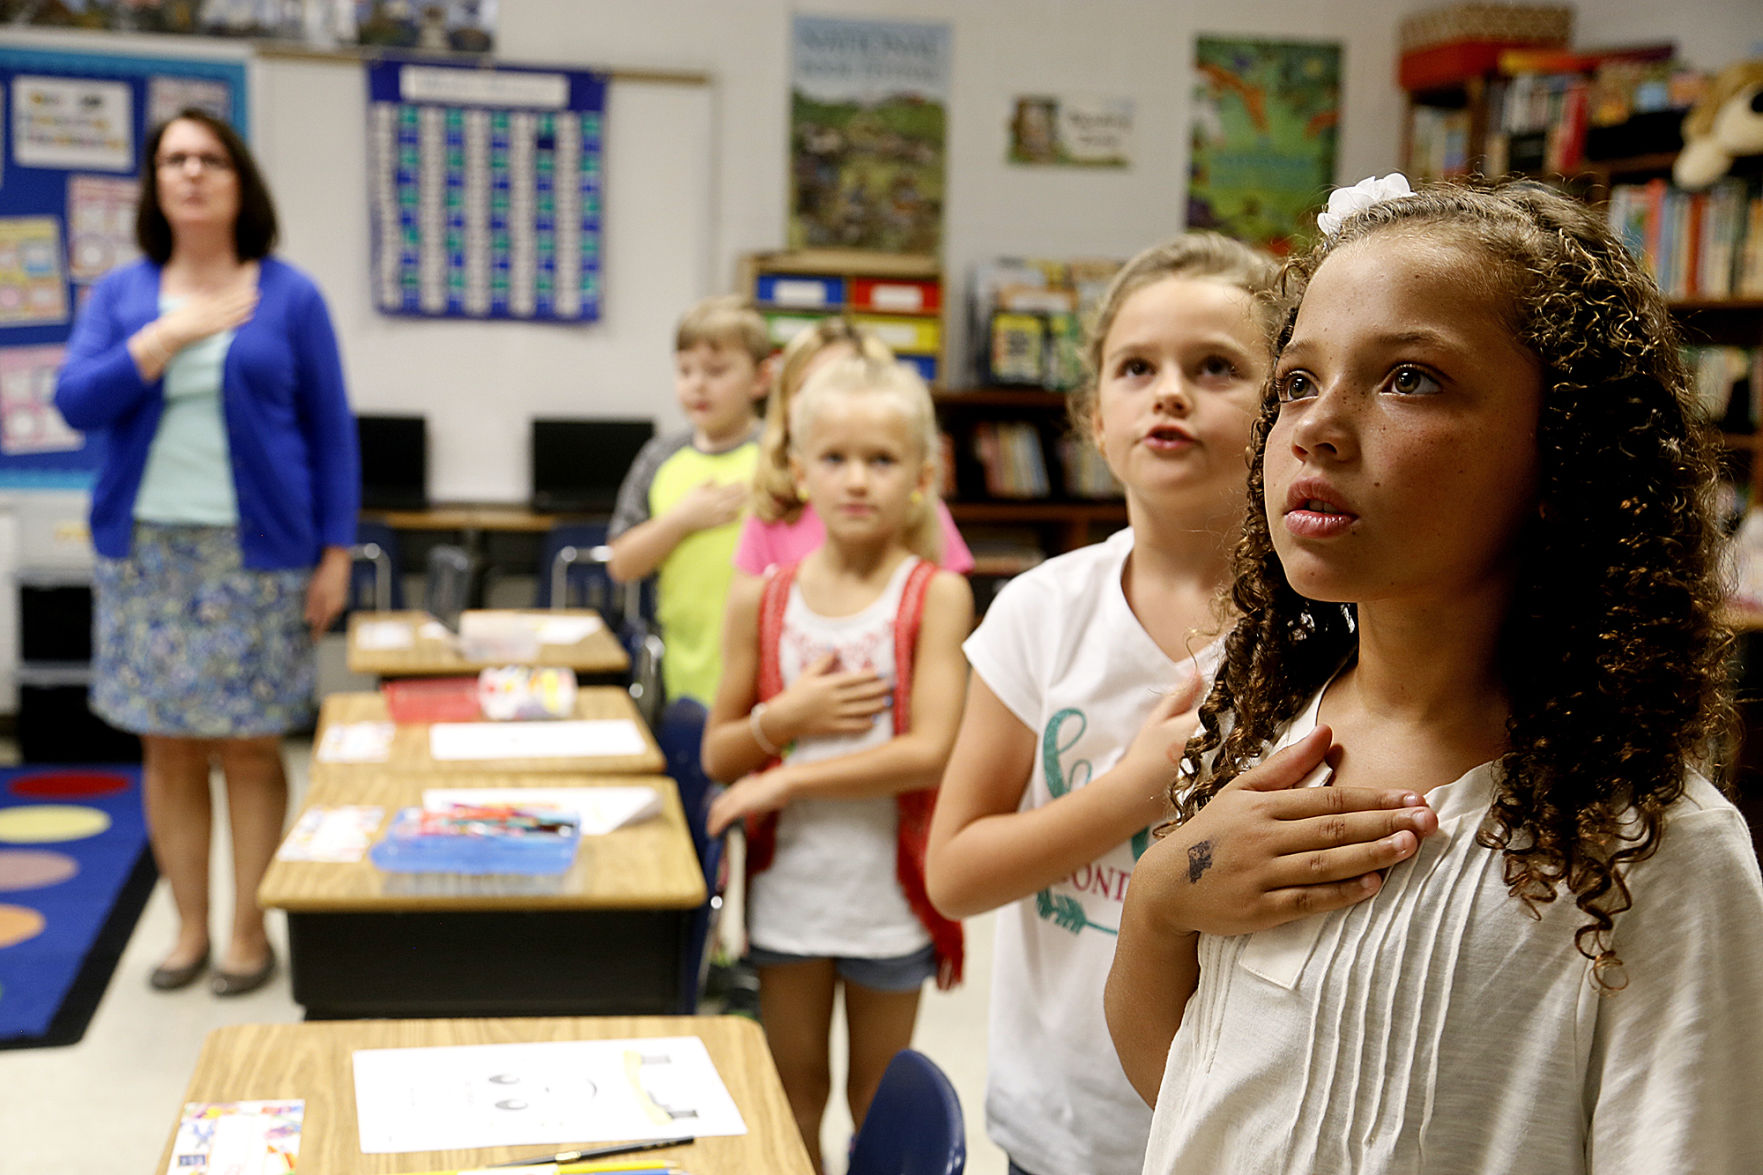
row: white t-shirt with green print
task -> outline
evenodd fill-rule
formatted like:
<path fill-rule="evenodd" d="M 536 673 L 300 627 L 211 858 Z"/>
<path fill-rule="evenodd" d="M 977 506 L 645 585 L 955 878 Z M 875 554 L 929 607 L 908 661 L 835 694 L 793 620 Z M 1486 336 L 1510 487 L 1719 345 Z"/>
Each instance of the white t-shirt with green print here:
<path fill-rule="evenodd" d="M 1103 1015 L 1103 990 L 1114 949 L 1126 886 L 1135 861 L 1150 841 L 1148 829 L 1043 892 L 999 910 L 994 950 L 987 1102 L 988 1134 L 1018 1165 L 1039 1175 L 1081 1171 L 1100 1175 L 1140 1171 L 1152 1113 L 1131 1087 L 1118 1062 Z M 1050 560 L 1006 584 L 963 649 L 976 675 L 1038 739 L 1035 764 L 1020 801 L 1023 811 L 1043 804 L 1107 772 L 1118 761 L 1161 696 L 1189 671 L 1158 648 L 1127 605 L 1121 576 L 1134 539 L 1129 528 L 1105 541 Z M 1195 661 L 1208 679 L 1218 664 L 1222 642 L 1197 651 Z"/>

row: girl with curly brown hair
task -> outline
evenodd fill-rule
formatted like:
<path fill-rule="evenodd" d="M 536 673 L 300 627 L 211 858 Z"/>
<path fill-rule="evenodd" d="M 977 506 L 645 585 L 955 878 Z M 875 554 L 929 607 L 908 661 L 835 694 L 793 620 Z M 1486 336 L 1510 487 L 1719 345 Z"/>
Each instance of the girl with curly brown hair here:
<path fill-rule="evenodd" d="M 1130 1079 L 1155 1110 L 1145 1171 L 1763 1171 L 1763 1126 L 1748 1079 L 1763 1048 L 1763 884 L 1742 817 L 1706 776 L 1725 721 L 1711 441 L 1696 416 L 1660 293 L 1590 209 L 1536 185 L 1510 184 L 1334 202 L 1322 241 L 1288 266 L 1269 391 L 1253 432 L 1250 501 L 1232 594 L 1240 616 L 1172 794 L 1179 820 L 1136 867 L 1107 991 L 1109 1026 Z"/>

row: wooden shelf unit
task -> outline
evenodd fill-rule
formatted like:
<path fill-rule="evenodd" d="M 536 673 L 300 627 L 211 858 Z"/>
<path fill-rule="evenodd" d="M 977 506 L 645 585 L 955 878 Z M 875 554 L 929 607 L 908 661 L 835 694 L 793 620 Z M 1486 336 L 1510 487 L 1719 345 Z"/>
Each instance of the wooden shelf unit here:
<path fill-rule="evenodd" d="M 874 331 L 900 358 L 912 364 L 933 386 L 947 379 L 945 304 L 941 265 L 936 257 L 896 255 L 853 250 L 801 250 L 744 255 L 739 264 L 739 288 L 766 318 L 775 344 L 782 347 L 798 330 L 820 318 L 841 314 Z"/>
<path fill-rule="evenodd" d="M 1074 497 L 1066 493 L 1060 441 L 1069 431 L 1067 394 L 1030 388 L 996 387 L 938 391 L 933 394 L 940 425 L 954 440 L 956 492 L 947 501 L 952 515 L 962 530 L 983 537 L 986 527 L 1035 532 L 1040 551 L 1050 557 L 1094 542 L 1127 524 L 1125 502 L 1118 497 Z M 972 439 L 975 424 L 1022 421 L 1034 426 L 1051 487 L 1048 496 L 1015 498 L 993 496 L 984 491 L 984 472 L 973 452 Z"/>

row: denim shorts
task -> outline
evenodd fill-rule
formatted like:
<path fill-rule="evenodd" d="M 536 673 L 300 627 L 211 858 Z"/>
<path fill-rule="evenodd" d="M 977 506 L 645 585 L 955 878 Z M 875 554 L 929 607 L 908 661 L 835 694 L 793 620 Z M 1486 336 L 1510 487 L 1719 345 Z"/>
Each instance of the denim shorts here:
<path fill-rule="evenodd" d="M 887 957 L 833 957 L 837 976 L 848 982 L 871 989 L 889 992 L 906 992 L 916 990 L 937 973 L 937 962 L 933 947 L 929 945 L 906 955 Z M 747 956 L 755 967 L 781 966 L 813 961 L 821 956 L 798 955 L 751 947 Z"/>

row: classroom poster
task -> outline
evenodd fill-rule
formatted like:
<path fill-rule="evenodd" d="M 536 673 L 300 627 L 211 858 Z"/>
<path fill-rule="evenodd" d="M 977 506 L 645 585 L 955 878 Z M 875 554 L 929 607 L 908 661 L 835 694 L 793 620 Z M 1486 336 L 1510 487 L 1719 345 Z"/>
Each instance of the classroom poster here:
<path fill-rule="evenodd" d="M 83 436 L 68 426 L 52 402 L 56 379 L 66 348 L 57 344 L 47 346 L 0 348 L 0 453 L 13 454 L 79 450 L 83 443 Z"/>
<path fill-rule="evenodd" d="M 942 24 L 866 21 L 797 15 L 793 22 L 791 117 L 791 165 L 788 240 L 790 248 L 838 247 L 933 255 L 940 251 L 946 174 L 946 117 L 951 49 L 949 27 Z"/>
<path fill-rule="evenodd" d="M 53 216 L 0 217 L 0 327 L 63 323 L 70 319 L 62 266 L 62 246 L 59 220 Z"/>
<path fill-rule="evenodd" d="M 139 191 L 138 181 L 117 177 L 77 174 L 68 176 L 67 206 L 69 217 L 68 260 L 71 280 L 82 285 L 94 282 L 115 266 L 134 260 L 140 254 L 134 231 Z"/>
<path fill-rule="evenodd" d="M 1196 42 L 1196 74 L 1187 227 L 1217 230 L 1280 255 L 1289 253 L 1297 236 L 1313 232 L 1315 211 L 1324 204 L 1333 181 L 1340 102 L 1340 51 L 1339 44 L 1200 37 Z"/>
<path fill-rule="evenodd" d="M 1130 166 L 1132 150 L 1133 100 L 1091 95 L 1029 95 L 1014 99 L 1007 160 L 1016 164 L 1081 167 L 1123 168 Z"/>
<path fill-rule="evenodd" d="M 606 78 L 590 72 L 444 65 L 385 60 L 368 64 L 370 218 L 375 303 L 383 313 L 424 317 L 580 322 L 599 319 L 603 292 L 600 275 Z"/>
<path fill-rule="evenodd" d="M 131 88 L 126 83 L 20 75 L 12 80 L 12 156 L 16 165 L 43 168 L 86 168 L 127 172 L 135 169 Z"/>

